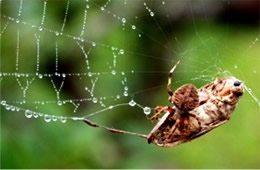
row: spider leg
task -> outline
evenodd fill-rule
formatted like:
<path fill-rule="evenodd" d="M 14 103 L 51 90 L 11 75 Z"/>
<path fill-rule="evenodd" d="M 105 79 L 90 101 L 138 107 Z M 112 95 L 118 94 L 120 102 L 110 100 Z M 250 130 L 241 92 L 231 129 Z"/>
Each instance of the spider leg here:
<path fill-rule="evenodd" d="M 137 133 L 133 132 L 126 131 L 113 128 L 105 127 L 107 126 L 100 125 L 91 121 L 88 119 L 84 118 L 84 119 L 83 121 L 87 124 L 93 127 L 99 127 L 107 130 L 114 133 L 125 134 L 127 134 L 141 137 L 147 139 L 147 135 Z"/>
<path fill-rule="evenodd" d="M 153 120 L 157 120 L 160 115 L 165 112 L 168 111 L 171 113 L 173 112 L 173 109 L 171 107 L 167 106 L 157 106 L 155 109 L 155 113 L 151 118 L 152 122 Z"/>
<path fill-rule="evenodd" d="M 180 62 L 180 60 L 178 61 L 177 62 L 173 67 L 168 74 L 168 79 L 167 90 L 169 95 L 172 96 L 173 96 L 173 92 L 171 88 L 172 75 L 177 66 Z"/>
<path fill-rule="evenodd" d="M 180 122 L 183 120 L 181 118 L 177 118 L 177 119 L 174 125 L 170 130 L 168 138 L 166 143 L 169 143 L 171 140 L 172 142 L 172 140 L 174 137 L 174 135 L 173 135 L 175 131 L 180 125 Z"/>

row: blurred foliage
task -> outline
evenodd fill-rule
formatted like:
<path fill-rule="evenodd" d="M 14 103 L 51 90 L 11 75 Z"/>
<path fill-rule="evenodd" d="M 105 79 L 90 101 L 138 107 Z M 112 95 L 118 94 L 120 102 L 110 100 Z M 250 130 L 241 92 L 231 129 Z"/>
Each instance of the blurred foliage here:
<path fill-rule="evenodd" d="M 222 75 L 223 70 L 227 70 L 244 82 L 255 94 L 259 99 L 260 65 L 259 26 L 259 1 L 254 0 L 244 1 L 219 1 L 215 0 L 189 1 L 146 1 L 147 6 L 156 14 L 151 17 L 143 4 L 145 2 L 140 0 L 111 1 L 103 13 L 100 9 L 107 1 L 99 1 L 89 0 L 89 4 L 84 39 L 124 49 L 126 53 L 118 59 L 116 72 L 138 70 L 133 74 L 127 74 L 130 97 L 126 99 L 122 98 L 119 103 L 128 102 L 133 96 L 136 101 L 144 106 L 168 105 L 168 97 L 166 92 L 167 72 L 177 60 L 181 58 L 181 63 L 174 75 L 173 89 L 185 83 L 193 83 L 198 87 L 202 86 L 214 79 L 218 74 Z M 10 112 L 1 106 L 1 168 L 260 168 L 260 108 L 258 103 L 246 92 L 234 113 L 230 122 L 191 142 L 169 149 L 159 147 L 152 144 L 148 145 L 146 141 L 133 136 L 113 134 L 103 130 L 89 127 L 78 121 L 68 121 L 64 124 L 51 122 L 47 123 L 40 119 L 26 119 L 22 112 Z M 61 36 L 57 37 L 47 30 L 41 32 L 27 24 L 17 24 L 13 21 L 8 20 L 5 16 L 17 17 L 20 1 L 16 0 L 2 0 L 1 5 L 1 31 L 7 22 L 10 22 L 1 37 L 1 72 L 15 72 L 16 38 L 18 26 L 20 31 L 20 46 L 19 71 L 26 73 L 35 73 L 36 67 L 36 43 L 35 34 L 40 34 L 40 73 L 55 73 L 55 40 L 59 42 L 59 71 L 63 73 L 86 72 L 86 68 L 83 54 L 75 42 L 67 36 Z M 140 108 L 127 106 L 113 109 L 90 118 L 107 126 L 148 134 L 153 125 L 145 116 Z M 70 4 L 67 20 L 63 34 L 79 36 L 81 32 L 86 2 L 79 0 L 72 0 Z M 56 103 L 52 105 L 25 105 L 30 109 L 45 113 L 70 116 L 82 116 L 100 109 L 100 106 L 89 103 L 82 105 L 76 113 L 72 113 L 73 108 L 70 104 L 58 108 Z M 45 22 L 43 27 L 52 30 L 60 30 L 63 22 L 67 1 L 55 0 L 49 0 L 47 4 Z M 107 66 L 112 60 L 112 50 L 98 45 L 94 48 L 91 43 L 84 43 L 85 50 L 92 47 L 90 58 L 91 71 L 110 72 Z M 34 82 L 28 91 L 26 101 L 47 100 L 56 100 L 56 95 L 47 77 Z M 84 77 L 78 78 L 71 77 L 66 79 L 61 95 L 62 99 L 73 98 L 84 98 L 86 94 L 83 86 L 90 85 L 90 80 Z M 43 1 L 36 1 L 24 0 L 22 9 L 21 20 L 31 24 L 40 25 L 43 9 Z M 101 76 L 100 82 L 95 89 L 97 96 L 110 95 L 118 92 L 123 93 L 121 78 L 117 73 L 114 77 L 110 75 Z M 23 100 L 21 91 L 14 77 L 1 77 L 1 100 L 13 101 L 18 100 Z M 125 27 L 113 14 L 128 19 Z M 58 84 L 62 81 L 57 78 L 53 80 Z M 131 23 L 138 27 L 133 31 Z M 116 103 L 108 100 L 107 105 Z"/>

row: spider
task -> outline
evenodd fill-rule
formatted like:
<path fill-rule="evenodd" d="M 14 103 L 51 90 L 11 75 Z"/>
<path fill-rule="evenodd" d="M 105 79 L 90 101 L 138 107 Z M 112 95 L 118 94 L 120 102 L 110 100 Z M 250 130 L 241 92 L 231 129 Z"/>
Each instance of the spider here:
<path fill-rule="evenodd" d="M 152 121 L 159 120 L 148 135 L 141 134 L 117 129 L 111 128 L 94 123 L 87 119 L 84 119 L 84 122 L 93 127 L 100 127 L 115 133 L 128 134 L 138 136 L 146 139 L 150 143 L 163 147 L 174 147 L 178 145 L 192 140 L 227 122 L 230 118 L 232 113 L 235 109 L 244 91 L 243 88 L 243 83 L 235 77 L 222 78 L 218 78 L 214 81 L 198 89 L 193 84 L 185 84 L 173 92 L 171 88 L 172 76 L 173 73 L 180 61 L 178 61 L 173 67 L 168 74 L 168 78 L 167 91 L 169 95 L 169 102 L 174 106 L 157 106 L 155 109 L 155 113 L 151 119 Z"/>

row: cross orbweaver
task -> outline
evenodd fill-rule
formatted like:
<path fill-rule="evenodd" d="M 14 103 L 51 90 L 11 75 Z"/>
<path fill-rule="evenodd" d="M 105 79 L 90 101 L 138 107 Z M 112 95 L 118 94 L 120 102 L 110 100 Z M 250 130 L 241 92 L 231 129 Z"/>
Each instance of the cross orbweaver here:
<path fill-rule="evenodd" d="M 87 119 L 84 119 L 84 122 L 93 127 L 100 127 L 115 133 L 128 134 L 138 136 L 146 139 L 148 143 L 152 143 L 164 147 L 173 147 L 192 140 L 227 122 L 230 118 L 232 113 L 236 107 L 240 98 L 243 94 L 243 83 L 234 77 L 222 78 L 218 78 L 214 81 L 198 89 L 193 84 L 186 84 L 180 87 L 174 93 L 171 89 L 172 74 L 180 62 L 179 60 L 168 74 L 168 80 L 167 89 L 169 96 L 169 102 L 173 104 L 173 107 L 167 106 L 157 106 L 155 109 L 155 113 L 151 120 L 158 120 L 157 123 L 148 135 L 130 132 L 107 127 L 94 123 Z M 164 115 L 160 118 L 163 113 Z"/>

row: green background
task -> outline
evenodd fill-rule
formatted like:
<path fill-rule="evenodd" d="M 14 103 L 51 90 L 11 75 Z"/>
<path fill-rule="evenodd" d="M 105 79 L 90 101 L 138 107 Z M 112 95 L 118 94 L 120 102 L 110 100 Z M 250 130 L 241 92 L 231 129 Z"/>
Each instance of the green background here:
<path fill-rule="evenodd" d="M 123 77 L 118 73 L 125 70 L 128 81 L 129 96 L 116 101 L 110 99 L 106 101 L 106 106 L 129 102 L 132 99 L 143 106 L 169 105 L 166 90 L 167 72 L 178 60 L 182 60 L 173 76 L 173 88 L 175 89 L 185 83 L 194 83 L 198 88 L 214 80 L 216 76 L 226 76 L 225 69 L 244 82 L 247 87 L 251 88 L 256 98 L 260 99 L 260 68 L 259 23 L 259 10 L 260 2 L 251 0 L 245 2 L 241 1 L 182 1 L 178 0 L 164 1 L 146 1 L 147 6 L 156 14 L 152 18 L 143 5 L 144 1 L 124 1 L 114 0 L 109 3 L 104 13 L 99 9 L 108 1 L 71 1 L 63 36 L 56 36 L 51 31 L 61 29 L 65 12 L 67 1 L 48 1 L 47 5 L 45 22 L 43 26 L 45 30 L 40 32 L 37 28 L 31 28 L 31 24 L 40 25 L 43 11 L 43 1 L 34 1 L 24 0 L 20 20 L 29 24 L 18 24 L 10 20 L 7 28 L 1 36 L 1 72 L 15 73 L 16 43 L 17 28 L 20 30 L 19 73 L 35 73 L 36 67 L 36 43 L 35 34 L 40 35 L 40 73 L 55 73 L 55 40 L 59 45 L 59 71 L 63 73 L 86 72 L 85 60 L 82 52 L 73 39 L 64 35 L 72 35 L 78 37 L 81 31 L 86 3 L 91 7 L 88 9 L 84 39 L 124 49 L 125 54 L 118 57 L 115 77 L 111 74 L 102 76 L 94 91 L 97 96 L 108 96 L 123 92 L 121 81 Z M 191 142 L 172 148 L 163 148 L 150 144 L 140 138 L 127 135 L 112 134 L 104 130 L 90 127 L 79 121 L 68 121 L 64 124 L 57 122 L 46 123 L 42 118 L 25 119 L 24 112 L 12 112 L 1 105 L 1 168 L 260 168 L 260 106 L 246 90 L 230 122 Z M 90 119 L 103 125 L 148 134 L 153 125 L 138 107 L 121 106 L 90 117 Z M 83 116 L 101 109 L 100 105 L 96 105 L 91 102 L 81 103 L 77 113 L 73 113 L 73 108 L 70 104 L 59 107 L 56 103 L 44 105 L 26 104 L 12 104 L 17 106 L 43 113 L 67 116 Z M 91 72 L 111 72 L 108 66 L 113 61 L 112 48 L 104 48 L 100 44 L 95 47 L 85 41 L 83 44 L 86 49 L 93 48 L 90 55 Z M 29 89 L 25 101 L 52 101 L 57 99 L 49 78 L 36 79 Z M 90 78 L 86 76 L 67 78 L 61 94 L 61 99 L 71 99 L 89 97 L 84 89 L 85 85 L 90 85 Z M 9 103 L 23 100 L 22 92 L 14 77 L 1 77 L 1 101 L 5 100 Z M 5 16 L 17 17 L 20 0 L 3 0 L 1 6 L 1 31 L 8 20 Z M 122 26 L 122 22 L 112 15 L 127 18 L 126 26 Z M 61 78 L 53 78 L 57 85 L 61 82 Z M 131 28 L 132 24 L 136 26 L 135 31 Z M 21 78 L 21 82 L 25 83 L 26 79 Z M 134 69 L 136 73 L 129 73 Z"/>

